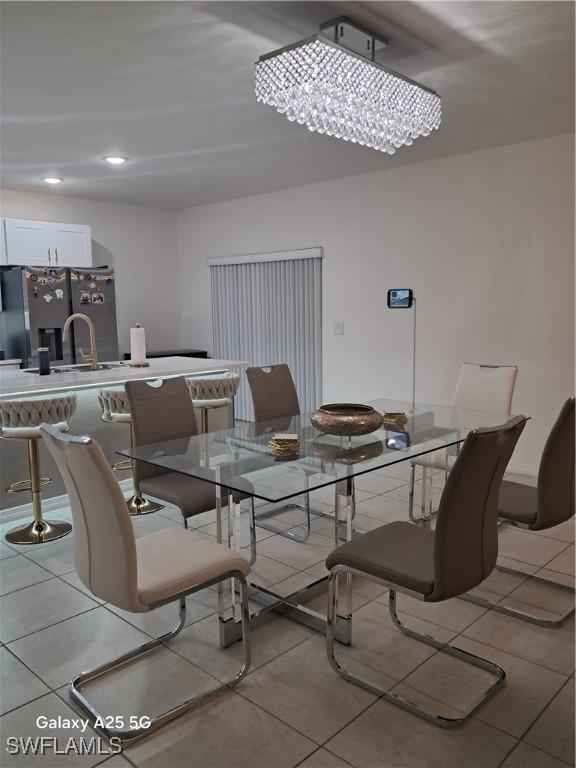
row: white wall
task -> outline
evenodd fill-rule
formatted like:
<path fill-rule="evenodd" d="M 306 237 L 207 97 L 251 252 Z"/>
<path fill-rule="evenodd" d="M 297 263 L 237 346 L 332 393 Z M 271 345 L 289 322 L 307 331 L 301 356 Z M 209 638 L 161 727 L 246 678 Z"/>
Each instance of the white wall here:
<path fill-rule="evenodd" d="M 173 348 L 179 346 L 180 318 L 178 276 L 176 271 L 177 257 L 176 212 L 146 207 L 132 206 L 64 196 L 57 192 L 53 194 L 34 194 L 2 189 L 2 216 L 86 224 L 91 225 L 93 261 L 94 265 L 110 265 L 115 269 L 118 331 L 121 351 L 129 351 L 129 328 L 140 322 L 146 329 L 148 349 Z"/>
<path fill-rule="evenodd" d="M 324 247 L 323 344 L 324 401 L 410 396 L 411 313 L 388 311 L 385 306 L 387 287 L 412 287 L 417 297 L 417 399 L 424 402 L 449 403 L 461 361 L 517 364 L 520 371 L 512 410 L 533 416 L 513 459 L 515 469 L 536 470 L 544 437 L 565 397 L 574 392 L 573 256 L 574 252 L 573 137 L 564 135 L 264 195 L 181 211 L 177 217 L 184 343 L 211 347 L 210 290 L 208 257 L 320 246 Z M 334 321 L 345 321 L 345 336 L 333 335 Z"/>

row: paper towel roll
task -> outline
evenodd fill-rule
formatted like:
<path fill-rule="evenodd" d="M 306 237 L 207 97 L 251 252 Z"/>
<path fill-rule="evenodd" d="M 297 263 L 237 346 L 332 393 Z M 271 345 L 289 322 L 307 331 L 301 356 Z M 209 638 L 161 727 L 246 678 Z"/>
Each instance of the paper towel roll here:
<path fill-rule="evenodd" d="M 136 365 L 142 365 L 146 363 L 146 354 L 145 329 L 139 325 L 135 328 L 130 328 L 130 342 L 131 364 Z"/>

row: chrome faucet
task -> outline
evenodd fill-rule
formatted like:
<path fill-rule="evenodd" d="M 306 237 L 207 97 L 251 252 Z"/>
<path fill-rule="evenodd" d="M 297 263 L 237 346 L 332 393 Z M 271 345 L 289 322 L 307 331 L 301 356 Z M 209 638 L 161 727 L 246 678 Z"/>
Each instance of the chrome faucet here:
<path fill-rule="evenodd" d="M 79 350 L 83 360 L 90 362 L 90 367 L 94 372 L 98 367 L 98 361 L 96 341 L 96 335 L 94 322 L 86 315 L 82 313 L 74 313 L 67 318 L 64 324 L 62 338 L 64 342 L 66 340 L 69 328 L 74 320 L 79 319 L 85 321 L 89 328 L 90 342 L 90 354 L 85 354 L 80 348 Z"/>

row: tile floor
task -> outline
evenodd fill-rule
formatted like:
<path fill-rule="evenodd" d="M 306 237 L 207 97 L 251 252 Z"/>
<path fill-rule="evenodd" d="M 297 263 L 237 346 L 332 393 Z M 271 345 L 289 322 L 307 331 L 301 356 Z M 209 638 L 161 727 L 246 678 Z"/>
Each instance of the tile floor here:
<path fill-rule="evenodd" d="M 0 662 L 2 681 L 0 697 L 2 766 L 53 766 L 60 768 L 101 765 L 111 768 L 137 766 L 217 768 L 341 768 L 348 765 L 358 768 L 557 768 L 574 764 L 574 621 L 556 630 L 546 630 L 457 599 L 435 606 L 399 595 L 399 614 L 407 624 L 495 661 L 507 670 L 507 683 L 463 728 L 443 731 L 340 679 L 327 663 L 322 635 L 282 617 L 252 632 L 253 662 L 251 672 L 239 686 L 178 720 L 144 742 L 113 756 L 13 756 L 6 752 L 7 737 L 47 735 L 35 726 L 38 715 L 73 717 L 65 685 L 71 676 L 164 632 L 176 621 L 174 605 L 147 615 L 131 615 L 99 601 L 89 594 L 74 572 L 71 537 L 31 549 L 0 544 Z M 486 674 L 400 634 L 388 620 L 386 589 L 360 579 L 354 586 L 354 635 L 352 647 L 337 649 L 345 664 L 416 700 L 448 713 L 464 709 L 486 685 Z M 153 714 L 234 675 L 242 658 L 239 644 L 223 651 L 217 645 L 216 591 L 208 590 L 188 599 L 188 624 L 174 643 L 91 688 L 92 699 L 109 714 Z M 501 562 L 525 570 L 527 578 L 495 571 L 479 590 L 485 597 L 549 614 L 566 609 L 568 596 L 551 587 L 529 583 L 528 574 L 536 572 L 567 584 L 574 579 L 574 526 L 573 521 L 539 535 L 506 528 L 501 531 Z M 317 516 L 309 542 L 299 545 L 259 529 L 256 570 L 260 582 L 286 593 L 325 573 L 323 560 L 332 547 L 333 527 L 329 520 Z M 407 516 L 407 474 L 391 467 L 359 482 L 357 525 L 361 531 Z M 178 511 L 168 508 L 133 522 L 137 536 L 180 523 Z M 193 524 L 206 535 L 215 535 L 214 515 L 208 512 Z M 330 495 L 325 488 L 313 497 L 313 507 L 329 509 Z M 276 521 L 283 528 L 298 525 L 298 512 L 287 513 Z M 49 733 L 65 740 L 79 733 L 61 728 Z M 320 594 L 309 605 L 322 611 L 326 599 Z M 0 535 L 15 524 L 0 522 Z M 69 519 L 69 509 L 50 515 Z"/>

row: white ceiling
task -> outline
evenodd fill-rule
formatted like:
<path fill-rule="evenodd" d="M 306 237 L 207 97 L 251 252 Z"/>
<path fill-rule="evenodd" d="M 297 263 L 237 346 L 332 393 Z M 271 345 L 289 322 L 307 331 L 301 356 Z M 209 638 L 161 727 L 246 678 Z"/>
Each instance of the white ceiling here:
<path fill-rule="evenodd" d="M 5 187 L 176 209 L 270 191 L 574 130 L 574 4 L 570 2 L 462 2 L 3 2 L 2 6 L 2 180 Z M 392 157 L 312 133 L 255 101 L 253 94 L 253 64 L 260 55 L 316 32 L 320 22 L 344 13 L 391 38 L 391 45 L 379 57 L 383 63 L 437 90 L 443 98 L 444 119 L 439 131 Z M 121 168 L 110 168 L 100 160 L 106 154 L 127 154 L 133 161 Z M 66 183 L 49 190 L 39 177 L 61 175 Z"/>

